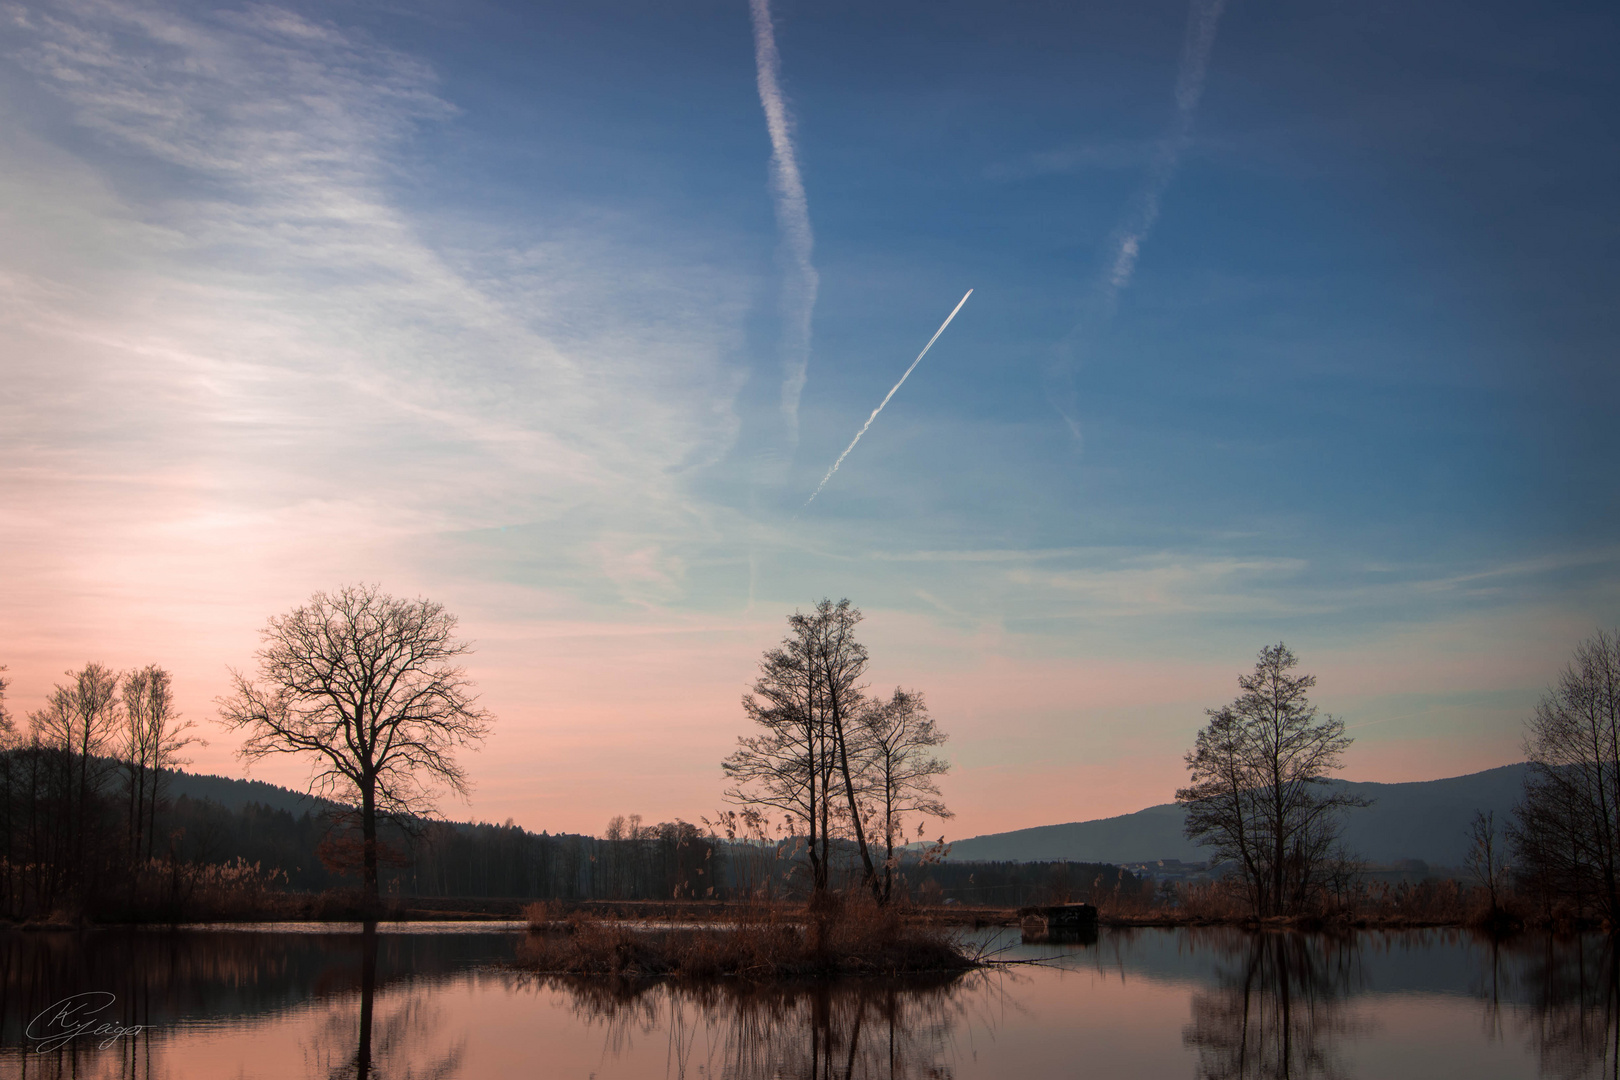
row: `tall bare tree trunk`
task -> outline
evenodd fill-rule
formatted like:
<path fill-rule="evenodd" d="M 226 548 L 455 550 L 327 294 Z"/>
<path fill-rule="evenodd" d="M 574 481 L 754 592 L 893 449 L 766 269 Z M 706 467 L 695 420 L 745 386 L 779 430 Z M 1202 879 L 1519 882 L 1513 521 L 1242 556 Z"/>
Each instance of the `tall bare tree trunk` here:
<path fill-rule="evenodd" d="M 843 777 L 850 813 L 865 874 L 864 882 L 879 902 L 884 899 L 865 837 L 848 761 L 847 745 L 842 718 L 838 718 L 835 729 L 840 769 Z"/>
<path fill-rule="evenodd" d="M 822 850 L 818 853 L 817 848 L 818 834 L 817 809 L 825 805 L 825 790 L 818 796 L 817 780 L 821 773 L 821 754 L 818 744 L 817 702 L 813 667 L 807 688 L 804 720 L 806 753 L 808 772 L 808 804 L 810 811 L 806 818 L 808 825 L 808 855 L 811 863 L 812 893 L 818 896 L 826 891 L 828 882 L 825 841 L 826 823 L 825 815 L 821 814 L 820 831 Z"/>
<path fill-rule="evenodd" d="M 364 850 L 363 855 L 363 898 L 368 913 L 376 911 L 379 906 L 377 836 L 376 821 L 375 780 L 368 776 L 362 784 L 361 826 Z"/>

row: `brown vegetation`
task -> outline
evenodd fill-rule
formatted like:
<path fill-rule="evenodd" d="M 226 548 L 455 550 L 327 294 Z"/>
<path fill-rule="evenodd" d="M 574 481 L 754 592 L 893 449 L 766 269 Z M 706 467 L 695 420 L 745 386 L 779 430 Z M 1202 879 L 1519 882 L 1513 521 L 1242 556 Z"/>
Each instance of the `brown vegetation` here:
<path fill-rule="evenodd" d="M 532 904 L 526 911 L 532 932 L 519 951 L 519 966 L 539 973 L 609 976 L 627 979 L 658 977 L 697 979 L 736 977 L 758 982 L 849 975 L 892 975 L 965 971 L 979 964 L 950 930 L 939 923 L 908 919 L 897 907 L 876 905 L 868 896 L 830 896 L 808 908 L 775 904 L 737 905 L 726 909 L 722 917 L 707 925 L 634 923 L 604 918 L 578 910 L 563 915 L 547 904 Z"/>
<path fill-rule="evenodd" d="M 1297 912 L 1289 916 L 1256 917 L 1248 891 L 1240 881 L 1231 880 L 1169 885 L 1143 891 L 1103 893 L 1096 898 L 1101 924 L 1115 926 L 1287 926 L 1327 929 L 1466 927 L 1502 933 L 1524 928 L 1574 929 L 1602 925 L 1590 910 L 1498 884 L 1494 899 L 1490 888 L 1447 879 L 1396 883 L 1364 881 L 1344 885 L 1336 891 L 1322 890 Z"/>

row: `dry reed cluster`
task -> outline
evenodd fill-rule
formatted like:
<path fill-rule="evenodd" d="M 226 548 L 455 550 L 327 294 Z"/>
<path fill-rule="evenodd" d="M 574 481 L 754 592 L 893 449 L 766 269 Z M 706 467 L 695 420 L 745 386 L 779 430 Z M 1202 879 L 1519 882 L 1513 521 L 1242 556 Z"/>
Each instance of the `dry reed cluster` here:
<path fill-rule="evenodd" d="M 1432 879 L 1416 883 L 1358 882 L 1336 891 L 1322 890 L 1307 909 L 1292 916 L 1264 920 L 1308 927 L 1383 928 L 1463 926 L 1502 931 L 1528 925 L 1556 925 L 1582 922 L 1579 912 L 1548 909 L 1544 912 L 1528 898 L 1509 890 L 1502 891 L 1494 905 L 1487 890 L 1450 879 Z M 1186 884 L 1135 894 L 1104 891 L 1095 897 L 1101 923 L 1117 925 L 1240 925 L 1257 923 L 1251 899 L 1236 879 Z"/>
<path fill-rule="evenodd" d="M 517 954 L 519 966 L 536 972 L 625 978 L 670 977 L 695 980 L 735 977 L 757 982 L 823 978 L 842 975 L 893 975 L 965 971 L 977 964 L 949 929 L 910 921 L 894 906 L 882 906 L 858 897 L 832 897 L 809 908 L 770 903 L 732 908 L 721 921 L 705 925 L 663 925 L 607 919 L 577 911 L 563 915 L 545 903 L 530 904 L 524 911 L 532 930 Z"/>

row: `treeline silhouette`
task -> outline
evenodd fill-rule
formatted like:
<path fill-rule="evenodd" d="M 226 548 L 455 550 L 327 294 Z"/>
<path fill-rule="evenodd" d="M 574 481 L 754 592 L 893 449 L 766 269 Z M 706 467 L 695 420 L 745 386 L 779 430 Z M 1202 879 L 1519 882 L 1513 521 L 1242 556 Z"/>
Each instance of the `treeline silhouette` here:
<path fill-rule="evenodd" d="M 236 808 L 186 794 L 160 798 L 150 812 L 155 848 L 136 861 L 125 843 L 126 773 L 116 760 L 35 746 L 0 750 L 0 916 L 12 920 L 156 920 L 243 917 L 275 912 L 290 897 L 345 892 L 355 886 L 354 823 L 346 807 L 314 800 L 302 813 L 252 800 Z M 414 820 L 389 823 L 381 831 L 380 889 L 385 897 L 601 901 L 738 900 L 765 893 L 779 899 L 804 899 L 812 888 L 793 838 L 767 842 L 727 840 L 685 821 L 645 824 L 634 816 L 610 821 L 605 837 L 529 831 L 517 825 Z M 1089 899 L 1098 891 L 1136 895 L 1142 883 L 1113 866 L 1087 863 L 944 863 L 901 858 L 896 889 L 912 902 L 1004 906 Z M 857 852 L 834 849 L 832 880 L 839 888 L 859 880 Z M 163 791 L 187 786 L 187 774 L 165 769 L 155 780 Z"/>
<path fill-rule="evenodd" d="M 151 812 L 155 850 L 137 857 L 124 842 L 126 801 L 117 761 L 29 744 L 0 752 L 0 917 L 11 919 L 168 919 L 255 914 L 257 908 L 274 907 L 275 894 L 340 891 L 353 885 L 353 816 L 345 807 L 326 805 L 300 814 L 254 802 L 236 809 L 185 795 L 159 799 Z M 384 826 L 381 882 L 386 895 L 430 897 L 663 900 L 727 895 L 724 858 L 714 839 L 685 821 L 639 827 L 634 835 L 610 841 L 584 835 L 533 833 L 516 826 L 409 820 Z"/>

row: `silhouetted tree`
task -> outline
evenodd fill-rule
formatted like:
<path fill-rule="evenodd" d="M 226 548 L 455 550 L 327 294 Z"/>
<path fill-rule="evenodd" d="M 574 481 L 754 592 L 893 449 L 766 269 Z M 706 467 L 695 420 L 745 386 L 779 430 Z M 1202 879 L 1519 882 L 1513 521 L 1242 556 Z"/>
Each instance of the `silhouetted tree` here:
<path fill-rule="evenodd" d="M 16 818 L 16 786 L 19 771 L 12 751 L 18 743 L 13 720 L 5 704 L 5 697 L 9 684 L 3 674 L 8 668 L 0 664 L 0 828 L 3 832 L 3 846 L 0 850 L 0 856 L 4 861 L 4 873 L 0 875 L 0 910 L 11 911 L 15 909 L 14 883 L 14 867 L 17 850 L 15 842 Z"/>
<path fill-rule="evenodd" d="M 892 896 L 894 872 L 898 865 L 896 846 L 904 843 L 906 814 L 940 818 L 955 816 L 943 803 L 936 779 L 949 770 L 949 763 L 931 753 L 948 739 L 929 714 L 921 692 L 896 689 L 888 701 L 874 703 L 862 714 L 862 757 L 876 820 L 885 844 L 885 858 L 882 880 L 882 898 L 886 903 Z"/>
<path fill-rule="evenodd" d="M 89 661 L 81 670 L 66 672 L 71 682 L 55 687 L 44 708 L 29 715 L 33 738 L 40 745 L 58 751 L 58 758 L 66 768 L 71 793 L 69 797 L 72 816 L 69 831 L 72 859 L 76 872 L 88 866 L 87 845 L 91 843 L 91 819 L 108 765 L 104 756 L 121 719 L 117 694 L 118 674 L 101 664 Z"/>
<path fill-rule="evenodd" d="M 1262 649 L 1253 673 L 1238 678 L 1242 693 L 1229 706 L 1205 711 L 1210 719 L 1186 757 L 1192 783 L 1177 792 L 1177 799 L 1187 810 L 1186 835 L 1213 850 L 1216 859 L 1234 861 L 1259 915 L 1297 911 L 1323 879 L 1341 828 L 1341 811 L 1367 805 L 1366 800 L 1327 788 L 1328 774 L 1341 767 L 1340 757 L 1350 743 L 1341 720 L 1318 712 L 1306 695 L 1316 681 L 1314 676 L 1288 674 L 1298 661 L 1283 643 Z"/>
<path fill-rule="evenodd" d="M 750 807 L 767 807 L 781 812 L 805 830 L 814 893 L 827 889 L 834 825 L 846 826 L 854 838 L 863 869 L 863 882 L 878 896 L 881 889 L 866 837 L 859 803 L 867 778 L 858 774 L 864 762 L 858 744 L 860 719 L 867 706 L 861 679 L 868 662 L 867 650 L 855 640 L 854 629 L 863 616 L 846 600 L 822 600 L 810 614 L 796 612 L 789 620 L 790 632 L 779 647 L 764 654 L 752 693 L 743 698 L 744 711 L 764 732 L 739 738 L 738 747 L 721 765 L 731 784 L 724 797 Z"/>
<path fill-rule="evenodd" d="M 1500 896 L 1507 879 L 1507 868 L 1503 857 L 1504 853 L 1493 812 L 1476 811 L 1470 827 L 1470 847 L 1466 861 L 1468 870 L 1488 895 L 1491 917 L 1495 918 L 1501 910 Z"/>
<path fill-rule="evenodd" d="M 3 673 L 8 670 L 7 665 L 0 665 L 0 749 L 8 749 L 11 745 L 15 738 L 15 728 L 14 721 L 5 704 L 5 698 L 9 683 L 4 677 Z"/>
<path fill-rule="evenodd" d="M 317 592 L 306 605 L 268 621 L 258 655 L 260 682 L 233 671 L 235 694 L 219 702 L 221 722 L 250 736 L 240 752 L 249 759 L 280 753 L 308 754 L 316 758 L 310 791 L 357 801 L 361 829 L 363 886 L 369 904 L 377 903 L 378 815 L 404 821 L 433 811 L 432 788 L 441 785 L 463 794 L 468 786 L 453 750 L 483 740 L 493 717 L 477 704 L 463 669 L 453 662 L 471 648 L 454 637 L 456 619 L 437 602 L 399 600 L 370 585 L 345 587 L 332 594 Z"/>
<path fill-rule="evenodd" d="M 128 832 L 131 857 L 136 862 L 153 854 L 157 807 L 170 769 L 182 763 L 178 755 L 184 747 L 200 740 L 184 734 L 195 726 L 193 721 L 181 721 L 173 699 L 172 680 L 169 672 L 155 664 L 125 674 L 121 686 L 124 726 L 122 751 L 129 797 Z"/>
<path fill-rule="evenodd" d="M 1528 724 L 1525 752 L 1530 764 L 1524 799 L 1509 830 L 1521 877 L 1544 895 L 1572 901 L 1581 909 L 1590 904 L 1607 920 L 1620 919 L 1620 633 L 1599 632 L 1579 646 L 1556 686 L 1546 691 Z"/>
<path fill-rule="evenodd" d="M 811 632 L 813 662 L 820 676 L 822 720 L 841 777 L 848 823 L 854 835 L 866 883 L 876 897 L 880 895 L 880 886 L 867 841 L 858 799 L 866 778 L 857 779 L 851 765 L 851 743 L 860 717 L 867 709 L 866 689 L 859 683 L 869 661 L 867 650 L 854 638 L 854 629 L 864 616 L 844 598 L 835 604 L 825 599 L 818 604 L 813 615 L 804 618 Z M 858 751 L 854 756 L 857 767 L 863 763 Z"/>
<path fill-rule="evenodd" d="M 741 699 L 745 713 L 762 731 L 756 735 L 739 736 L 737 749 L 722 762 L 723 773 L 731 785 L 723 793 L 727 799 L 753 809 L 768 808 L 786 816 L 790 829 L 802 827 L 806 840 L 812 891 L 819 894 L 827 889 L 827 846 L 823 842 L 828 826 L 827 798 L 832 758 L 820 712 L 821 689 L 811 627 L 797 612 L 789 621 L 791 631 L 778 648 L 765 652 L 752 691 Z"/>

